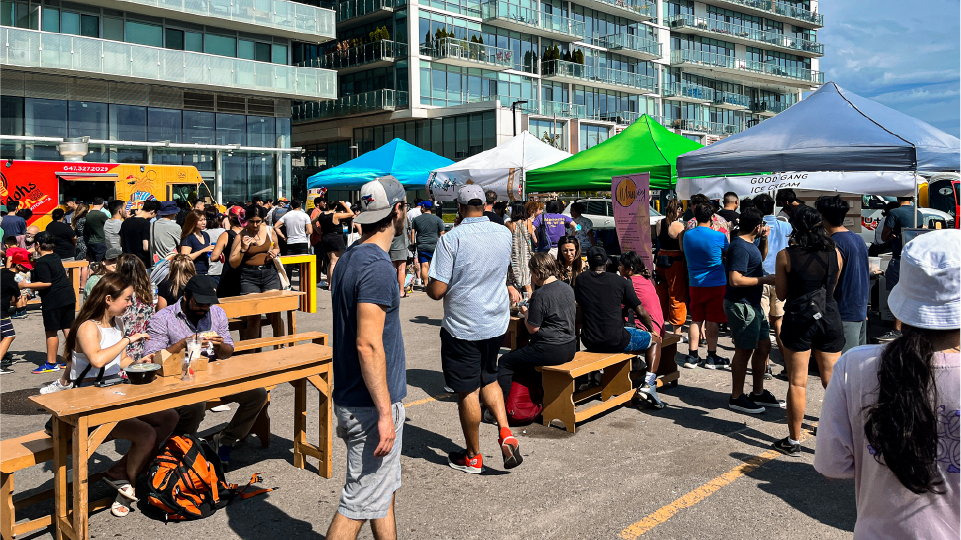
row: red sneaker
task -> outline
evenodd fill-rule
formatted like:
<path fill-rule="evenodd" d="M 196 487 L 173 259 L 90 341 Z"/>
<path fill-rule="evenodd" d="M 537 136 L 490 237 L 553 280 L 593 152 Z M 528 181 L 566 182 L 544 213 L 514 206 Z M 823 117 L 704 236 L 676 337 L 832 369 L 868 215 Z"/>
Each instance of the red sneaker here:
<path fill-rule="evenodd" d="M 482 453 L 472 457 L 468 457 L 466 449 L 463 451 L 455 452 L 448 454 L 448 464 L 453 468 L 471 474 L 480 474 L 483 470 L 483 464 Z"/>
<path fill-rule="evenodd" d="M 524 461 L 519 451 L 519 442 L 508 428 L 501 429 L 501 435 L 498 439 L 498 443 L 502 450 L 504 461 L 504 465 L 505 469 L 511 469 L 517 467 Z"/>

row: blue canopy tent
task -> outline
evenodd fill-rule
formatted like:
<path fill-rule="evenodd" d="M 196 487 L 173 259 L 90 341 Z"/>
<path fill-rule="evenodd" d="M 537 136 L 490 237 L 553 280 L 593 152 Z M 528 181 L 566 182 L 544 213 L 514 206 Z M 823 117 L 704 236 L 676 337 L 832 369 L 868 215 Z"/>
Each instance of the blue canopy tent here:
<path fill-rule="evenodd" d="M 919 172 L 958 171 L 961 167 L 961 141 L 924 122 L 847 91 L 830 82 L 800 102 L 774 117 L 738 134 L 711 145 L 679 156 L 677 160 L 679 197 L 686 199 L 696 192 L 718 199 L 728 190 L 747 196 L 785 188 L 899 196 L 915 195 Z"/>
<path fill-rule="evenodd" d="M 407 189 L 423 189 L 432 170 L 450 165 L 453 161 L 396 138 L 377 149 L 366 153 L 341 165 L 320 172 L 308 178 L 307 189 L 321 187 L 340 189 L 357 189 L 366 183 L 382 176 L 392 175 Z"/>

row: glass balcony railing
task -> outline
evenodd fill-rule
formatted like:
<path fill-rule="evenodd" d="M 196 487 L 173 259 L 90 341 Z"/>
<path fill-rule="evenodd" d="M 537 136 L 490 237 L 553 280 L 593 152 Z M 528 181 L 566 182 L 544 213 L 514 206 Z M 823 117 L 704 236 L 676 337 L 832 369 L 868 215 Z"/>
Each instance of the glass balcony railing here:
<path fill-rule="evenodd" d="M 522 104 L 518 104 L 517 109 L 525 114 L 537 115 L 551 117 L 576 118 L 580 119 L 587 118 L 586 106 L 582 105 L 542 100 L 526 99 L 527 103 Z M 516 101 L 520 99 L 506 96 L 492 96 L 482 100 L 499 100 L 502 107 L 508 108 Z"/>
<path fill-rule="evenodd" d="M 385 40 L 364 44 L 359 46 L 335 51 L 322 56 L 300 64 L 309 67 L 315 67 L 338 70 L 359 67 L 378 62 L 391 62 L 407 56 L 408 48 L 406 44 Z"/>
<path fill-rule="evenodd" d="M 676 15 L 670 22 L 671 28 L 690 28 L 733 38 L 738 38 L 762 45 L 771 46 L 818 55 L 824 55 L 824 44 L 814 41 L 798 38 L 775 32 L 762 30 L 713 19 L 697 17 L 690 15 Z"/>
<path fill-rule="evenodd" d="M 622 125 L 629 125 L 633 123 L 641 117 L 643 113 L 631 111 L 609 111 L 605 112 L 596 112 L 589 116 L 590 119 L 609 122 L 613 122 Z"/>
<path fill-rule="evenodd" d="M 392 11 L 397 7 L 406 5 L 406 0 L 344 0 L 336 4 L 336 18 L 337 22 L 343 22 L 363 16 L 385 11 Z"/>
<path fill-rule="evenodd" d="M 732 4 L 781 16 L 793 19 L 817 26 L 824 27 L 824 18 L 821 14 L 808 10 L 802 6 L 798 6 L 787 2 L 767 0 L 721 0 L 723 1 Z"/>
<path fill-rule="evenodd" d="M 715 91 L 714 96 L 713 103 L 717 105 L 728 105 L 748 109 L 751 104 L 751 99 L 747 96 L 731 92 Z"/>
<path fill-rule="evenodd" d="M 744 131 L 740 126 L 715 122 L 701 120 L 679 119 L 670 120 L 670 125 L 665 124 L 665 126 L 677 129 L 700 132 L 715 135 L 732 135 Z"/>
<path fill-rule="evenodd" d="M 627 34 L 615 34 L 604 37 L 594 39 L 595 44 L 610 49 L 608 50 L 624 52 L 627 51 L 632 51 L 651 56 L 653 58 L 661 58 L 661 44 L 655 40 L 640 36 Z"/>
<path fill-rule="evenodd" d="M 508 69 L 513 67 L 513 51 L 479 43 L 452 38 L 443 38 L 421 46 L 421 54 L 429 56 L 439 61 L 454 62 L 468 64 L 475 64 L 479 67 L 485 67 L 493 69 Z"/>
<path fill-rule="evenodd" d="M 127 4 L 151 7 L 173 13 L 219 19 L 248 24 L 261 28 L 249 31 L 263 32 L 267 29 L 283 30 L 288 32 L 323 36 L 333 39 L 335 35 L 335 14 L 333 10 L 321 8 L 298 2 L 282 0 L 120 0 L 119 5 Z"/>
<path fill-rule="evenodd" d="M 219 90 L 231 90 L 254 95 L 269 95 L 294 99 L 334 99 L 336 95 L 336 73 L 329 70 L 281 65 L 193 52 L 172 50 L 93 38 L 4 27 L 0 31 L 1 44 L 0 64 L 34 69 L 73 71 L 79 74 L 108 76 L 137 82 L 154 81 Z"/>
<path fill-rule="evenodd" d="M 389 89 L 381 89 L 358 94 L 344 96 L 336 100 L 323 102 L 306 102 L 293 106 L 293 121 L 298 122 L 385 111 L 391 111 L 408 107 L 408 92 Z"/>
<path fill-rule="evenodd" d="M 791 106 L 790 104 L 781 102 L 753 102 L 751 105 L 751 111 L 758 114 L 765 113 L 778 114 L 784 111 Z"/>
<path fill-rule="evenodd" d="M 604 4 L 600 9 L 603 11 L 624 16 L 631 18 L 641 17 L 645 19 L 651 19 L 656 18 L 656 4 L 647 0 L 592 0 L 589 4 L 595 3 Z M 628 12 L 628 14 L 621 14 L 622 10 Z M 611 10 L 612 7 L 617 9 Z"/>
<path fill-rule="evenodd" d="M 668 83 L 662 84 L 662 96 L 666 98 L 670 97 L 685 98 L 696 101 L 713 102 L 715 91 L 713 88 L 686 82 Z"/>
<path fill-rule="evenodd" d="M 542 76 L 549 78 L 556 78 L 575 79 L 590 85 L 602 84 L 635 89 L 644 93 L 652 93 L 656 91 L 656 86 L 654 77 L 642 74 L 629 72 L 603 67 L 597 67 L 559 60 L 542 61 Z"/>
<path fill-rule="evenodd" d="M 671 51 L 671 65 L 699 65 L 724 68 L 774 77 L 785 78 L 817 85 L 824 84 L 824 73 L 804 68 L 783 66 L 776 64 L 749 60 L 707 52 L 683 49 Z"/>
<path fill-rule="evenodd" d="M 585 22 L 551 14 L 502 1 L 493 1 L 481 4 L 481 16 L 484 21 L 501 21 L 507 25 L 525 27 L 529 29 L 536 29 L 546 34 L 564 36 L 578 40 L 582 39 L 585 34 Z"/>

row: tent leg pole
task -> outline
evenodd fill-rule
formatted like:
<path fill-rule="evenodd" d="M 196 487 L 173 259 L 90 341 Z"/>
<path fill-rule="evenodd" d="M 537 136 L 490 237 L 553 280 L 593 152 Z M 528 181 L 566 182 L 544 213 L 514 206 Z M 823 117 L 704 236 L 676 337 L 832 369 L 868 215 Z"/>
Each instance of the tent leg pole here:
<path fill-rule="evenodd" d="M 920 199 L 919 195 L 920 189 L 919 176 L 916 170 L 914 174 L 915 182 L 914 202 L 915 204 L 915 228 L 921 228 L 920 217 Z"/>

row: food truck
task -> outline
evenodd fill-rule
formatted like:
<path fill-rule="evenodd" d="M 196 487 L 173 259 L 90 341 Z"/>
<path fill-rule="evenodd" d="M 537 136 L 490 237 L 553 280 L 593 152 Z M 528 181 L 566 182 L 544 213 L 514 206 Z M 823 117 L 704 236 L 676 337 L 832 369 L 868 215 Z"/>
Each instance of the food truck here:
<path fill-rule="evenodd" d="M 0 203 L 6 204 L 10 199 L 19 203 L 18 209 L 29 208 L 34 214 L 28 221 L 28 225 L 35 225 L 43 229 L 50 220 L 51 212 L 69 200 L 90 202 L 96 197 L 102 197 L 105 201 L 116 200 L 126 201 L 128 210 L 138 208 L 147 200 L 161 200 L 184 201 L 196 198 L 199 186 L 203 181 L 197 169 L 191 166 L 114 163 L 97 163 L 70 161 L 56 161 L 0 160 Z"/>

